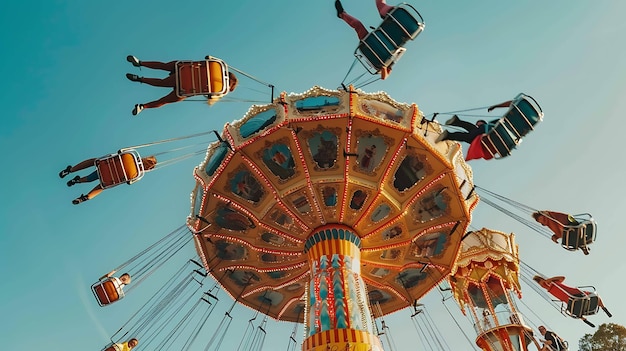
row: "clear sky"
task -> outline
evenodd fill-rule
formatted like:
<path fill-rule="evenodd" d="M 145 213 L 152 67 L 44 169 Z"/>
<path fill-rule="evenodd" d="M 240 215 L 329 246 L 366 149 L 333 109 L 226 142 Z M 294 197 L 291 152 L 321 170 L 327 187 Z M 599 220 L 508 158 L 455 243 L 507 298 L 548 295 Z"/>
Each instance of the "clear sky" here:
<path fill-rule="evenodd" d="M 188 160 L 147 175 L 138 183 L 109 190 L 93 201 L 75 207 L 70 201 L 92 187 L 84 184 L 69 189 L 57 175 L 66 165 L 113 152 L 120 148 L 220 128 L 227 122 L 242 117 L 250 103 L 225 101 L 209 108 L 202 102 L 184 102 L 131 116 L 132 105 L 162 96 L 167 90 L 126 81 L 125 72 L 149 76 L 154 72 L 134 68 L 124 60 L 129 53 L 146 60 L 202 59 L 207 53 L 225 59 L 229 64 L 276 86 L 277 91 L 302 92 L 315 85 L 337 88 L 353 60 L 352 53 L 357 43 L 355 33 L 335 16 L 332 1 L 265 1 L 107 2 L 38 0 L 4 3 L 0 12 L 0 71 L 4 81 L 0 102 L 3 109 L 0 145 L 6 152 L 1 174 L 0 272 L 3 277 L 0 310 L 3 320 L 0 336 L 4 349 L 100 350 L 114 331 L 167 279 L 165 274 L 156 274 L 120 303 L 103 309 L 97 306 L 88 288 L 96 279 L 183 223 L 190 209 L 189 195 L 194 185 L 192 170 L 201 158 Z M 521 91 L 536 97 L 545 112 L 545 120 L 507 160 L 472 161 L 475 184 L 534 207 L 574 213 L 591 212 L 599 223 L 598 239 L 589 256 L 568 252 L 482 203 L 476 211 L 472 226 L 516 233 L 523 261 L 546 275 L 565 275 L 572 285 L 595 285 L 614 315 L 611 320 L 602 313 L 590 318 L 594 323 L 614 322 L 626 326 L 626 308 L 623 302 L 626 239 L 619 224 L 626 209 L 622 142 L 618 137 L 626 105 L 626 47 L 624 42 L 626 2 L 605 0 L 505 1 L 486 0 L 481 2 L 424 0 L 412 3 L 426 19 L 426 31 L 407 46 L 407 51 L 388 79 L 365 87 L 366 91 L 384 90 L 398 101 L 417 103 L 426 114 L 484 106 L 508 100 Z M 542 320 L 529 313 L 527 317 L 532 326 L 544 323 L 568 340 L 575 351 L 579 337 L 595 330 L 578 321 L 562 316 L 528 286 L 523 286 L 524 301 Z M 451 300 L 442 305 L 440 294 L 433 292 L 423 301 L 453 349 L 472 350 L 462 332 L 474 340 L 472 328 Z M 399 350 L 415 349 L 416 336 L 408 321 L 409 311 L 402 311 L 386 318 Z M 344 0 L 344 8 L 370 26 L 380 23 L 373 1 Z M 292 325 L 270 322 L 265 350 L 285 348 Z M 243 77 L 232 99 L 269 99 L 263 86 Z M 242 329 L 252 312 L 236 309 L 237 330 Z M 219 312 L 202 336 L 206 342 L 219 319 Z M 194 253 L 190 245 L 173 266 Z M 464 332 L 456 326 L 444 307 L 448 307 Z"/>

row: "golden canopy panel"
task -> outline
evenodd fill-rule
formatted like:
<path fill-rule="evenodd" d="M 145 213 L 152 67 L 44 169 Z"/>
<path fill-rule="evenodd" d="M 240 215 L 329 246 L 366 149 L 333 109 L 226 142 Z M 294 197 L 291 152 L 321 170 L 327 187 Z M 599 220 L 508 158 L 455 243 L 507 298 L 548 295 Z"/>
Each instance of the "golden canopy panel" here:
<path fill-rule="evenodd" d="M 489 229 L 483 229 L 469 233 L 462 243 L 456 265 L 453 269 L 449 279 L 455 298 L 461 306 L 462 311 L 471 297 L 468 293 L 471 289 L 471 285 L 478 286 L 482 283 L 489 285 L 493 291 L 505 289 L 515 291 L 520 297 L 521 291 L 519 280 L 519 257 L 517 243 L 515 245 L 514 234 L 509 234 Z"/>
<path fill-rule="evenodd" d="M 315 87 L 302 94 L 283 94 L 272 104 L 252 107 L 242 119 L 226 125 L 219 141 L 209 146 L 206 158 L 193 172 L 197 183 L 192 196 L 192 209 L 187 224 L 196 234 L 196 247 L 207 269 L 234 298 L 279 320 L 303 321 L 305 298 L 310 278 L 308 261 L 303 244 L 316 229 L 327 224 L 339 224 L 352 228 L 360 238 L 362 276 L 366 284 L 370 303 L 379 302 L 383 315 L 408 306 L 435 286 L 451 271 L 477 199 L 474 193 L 471 169 L 464 163 L 459 143 L 434 143 L 441 129 L 438 124 L 425 120 L 416 106 L 397 102 L 384 93 L 366 93 L 351 88 L 337 91 Z"/>

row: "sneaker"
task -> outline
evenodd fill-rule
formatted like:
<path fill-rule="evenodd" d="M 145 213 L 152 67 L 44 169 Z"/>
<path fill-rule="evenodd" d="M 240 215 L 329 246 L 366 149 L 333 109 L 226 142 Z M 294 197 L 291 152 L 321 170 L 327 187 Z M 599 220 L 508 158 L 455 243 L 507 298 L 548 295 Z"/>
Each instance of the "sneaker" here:
<path fill-rule="evenodd" d="M 82 194 L 81 195 L 80 197 L 73 200 L 72 203 L 76 205 L 82 202 L 89 200 L 89 199 L 86 195 Z"/>
<path fill-rule="evenodd" d="M 67 182 L 67 186 L 70 187 L 80 182 L 80 178 L 82 178 L 79 176 L 77 176 Z"/>
<path fill-rule="evenodd" d="M 336 0 L 335 2 L 335 6 L 337 13 L 337 17 L 340 18 L 341 18 L 341 14 L 345 12 L 341 3 L 340 0 Z"/>
<path fill-rule="evenodd" d="M 141 82 L 141 77 L 137 76 L 139 75 L 127 73 L 126 76 L 130 81 L 137 82 Z"/>
<path fill-rule="evenodd" d="M 446 139 L 448 135 L 448 131 L 446 130 L 444 130 L 437 138 L 435 141 L 436 142 L 440 142 Z"/>
<path fill-rule="evenodd" d="M 141 62 L 135 56 L 129 55 L 128 55 L 126 59 L 129 62 L 134 66 L 136 67 L 140 67 L 141 66 Z"/>
<path fill-rule="evenodd" d="M 141 104 L 136 104 L 133 110 L 132 111 L 132 115 L 135 116 L 141 112 L 144 108 L 145 107 Z"/>
<path fill-rule="evenodd" d="M 66 168 L 59 173 L 59 177 L 62 178 L 63 178 L 69 174 L 71 169 L 71 165 L 68 165 Z"/>
<path fill-rule="evenodd" d="M 445 122 L 445 125 L 453 125 L 459 121 L 459 119 L 457 115 L 453 115 L 452 117 Z"/>

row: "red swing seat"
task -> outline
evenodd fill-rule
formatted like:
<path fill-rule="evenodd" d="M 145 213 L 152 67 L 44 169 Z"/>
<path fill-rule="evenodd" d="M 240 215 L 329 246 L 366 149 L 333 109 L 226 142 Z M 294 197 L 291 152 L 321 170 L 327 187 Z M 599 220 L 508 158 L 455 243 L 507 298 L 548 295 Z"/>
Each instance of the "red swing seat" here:
<path fill-rule="evenodd" d="M 203 95 L 215 98 L 220 98 L 229 92 L 229 83 L 228 68 L 225 62 L 219 59 L 208 56 L 205 61 L 178 61 L 176 64 L 176 92 L 179 97 L 187 97 Z"/>
<path fill-rule="evenodd" d="M 142 178 L 145 172 L 141 158 L 138 152 L 131 149 L 121 150 L 116 154 L 113 154 L 97 159 L 95 163 L 100 181 L 101 187 L 105 189 L 119 185 L 123 183 L 131 184 Z"/>
<path fill-rule="evenodd" d="M 92 285 L 91 289 L 95 296 L 97 301 L 100 306 L 105 306 L 117 301 L 124 297 L 123 285 L 118 278 L 112 277 L 97 282 Z"/>

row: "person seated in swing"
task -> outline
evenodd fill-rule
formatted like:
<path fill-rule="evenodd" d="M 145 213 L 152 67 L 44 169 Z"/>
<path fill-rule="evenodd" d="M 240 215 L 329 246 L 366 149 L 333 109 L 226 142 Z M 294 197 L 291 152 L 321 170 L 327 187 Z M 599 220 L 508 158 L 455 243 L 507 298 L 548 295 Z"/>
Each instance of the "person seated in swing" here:
<path fill-rule="evenodd" d="M 73 166 L 69 165 L 59 173 L 59 177 L 63 178 L 71 173 L 86 169 L 90 167 L 95 167 L 96 165 L 97 158 L 92 158 L 83 161 Z M 67 186 L 70 187 L 76 184 L 81 183 L 93 182 L 100 179 L 97 170 L 95 170 L 87 176 L 82 177 L 77 175 L 77 176 L 67 182 Z M 97 184 L 87 195 L 83 194 L 72 201 L 73 204 L 77 204 L 92 199 L 101 193 L 104 189 L 101 184 Z M 149 156 L 141 159 L 143 166 L 145 172 L 152 169 L 157 165 L 157 161 L 155 156 Z"/>
<path fill-rule="evenodd" d="M 135 56 L 129 55 L 126 60 L 136 67 L 145 67 L 157 70 L 163 70 L 169 72 L 168 76 L 162 79 L 158 78 L 149 78 L 141 77 L 135 74 L 127 73 L 126 76 L 129 80 L 159 87 L 167 87 L 172 88 L 172 92 L 157 100 L 142 104 L 136 104 L 132 111 L 132 115 L 136 115 L 146 108 L 157 108 L 170 103 L 178 102 L 184 100 L 188 96 L 180 96 L 176 88 L 177 84 L 176 70 L 178 61 L 171 61 L 166 63 L 157 61 L 141 61 Z M 228 71 L 229 83 L 228 91 L 231 92 L 235 90 L 238 83 L 238 79 L 234 73 Z M 222 97 L 208 95 L 208 104 L 212 105 Z"/>
<path fill-rule="evenodd" d="M 114 281 L 119 288 L 123 289 L 124 286 L 130 284 L 131 281 L 131 277 L 129 273 L 124 273 L 118 277 L 113 276 L 117 272 L 114 270 L 99 278 L 100 281 L 105 280 L 109 280 Z"/>
<path fill-rule="evenodd" d="M 578 288 L 569 286 L 564 284 L 565 276 L 558 276 L 547 278 L 536 274 L 533 278 L 537 283 L 549 293 L 558 299 L 558 300 L 567 304 L 578 298 L 593 297 L 597 297 L 598 305 L 610 318 L 612 315 L 603 303 L 600 297 L 593 293 L 588 291 L 584 291 Z M 590 311 L 582 311 L 584 316 Z"/>
<path fill-rule="evenodd" d="M 540 333 L 544 339 L 539 341 L 543 343 L 541 350 L 538 351 L 566 351 L 567 349 L 564 341 L 558 335 L 551 331 L 546 330 L 545 326 L 539 326 L 538 329 Z"/>
<path fill-rule="evenodd" d="M 549 211 L 537 211 L 532 214 L 532 216 L 536 221 L 544 226 L 548 227 L 554 234 L 551 238 L 552 242 L 558 243 L 558 240 L 562 238 L 565 226 L 576 226 L 580 224 L 579 222 L 574 219 L 571 215 L 564 213 Z"/>
<path fill-rule="evenodd" d="M 125 286 L 131 283 L 131 277 L 129 273 L 124 273 L 118 277 L 113 276 L 117 272 L 114 270 L 99 278 L 99 281 L 92 286 L 92 290 L 97 299 L 100 306 L 108 305 L 121 299 L 125 296 L 124 291 Z"/>
<path fill-rule="evenodd" d="M 129 351 L 131 350 L 138 345 L 139 341 L 135 338 L 133 338 L 121 343 L 117 343 L 113 344 L 105 349 L 104 351 Z"/>
<path fill-rule="evenodd" d="M 450 119 L 445 122 L 445 125 L 449 125 L 462 128 L 466 130 L 466 132 L 449 132 L 445 130 L 440 134 L 436 140 L 436 142 L 440 142 L 445 140 L 449 140 L 460 141 L 470 144 L 478 137 L 479 137 L 486 133 L 489 124 L 484 120 L 478 120 L 475 124 L 465 121 L 461 120 L 457 115 L 453 115 Z"/>
<path fill-rule="evenodd" d="M 337 17 L 341 19 L 345 22 L 356 31 L 357 36 L 359 40 L 363 40 L 369 33 L 361 21 L 345 12 L 340 0 L 335 0 L 335 8 L 337 12 Z M 394 6 L 387 5 L 385 0 L 375 0 L 376 6 L 380 16 L 383 20 L 389 12 L 395 8 Z M 381 79 L 386 79 L 391 72 L 391 66 L 386 67 L 380 67 Z"/>

